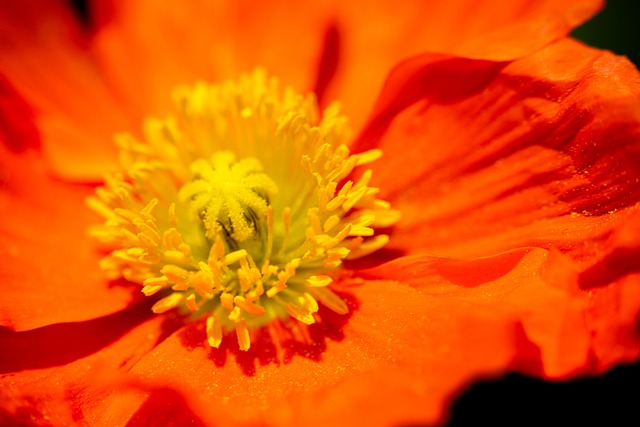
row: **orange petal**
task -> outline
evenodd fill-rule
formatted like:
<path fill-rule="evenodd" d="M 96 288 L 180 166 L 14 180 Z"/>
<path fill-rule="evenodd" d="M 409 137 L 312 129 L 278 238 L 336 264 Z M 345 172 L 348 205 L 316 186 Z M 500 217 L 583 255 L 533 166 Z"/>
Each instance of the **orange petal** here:
<path fill-rule="evenodd" d="M 523 246 L 557 247 L 581 257 L 594 249 L 581 241 L 602 236 L 630 215 L 626 210 L 640 202 L 640 150 L 637 142 L 640 137 L 640 88 L 637 70 L 625 59 L 566 40 L 526 58 L 510 63 L 479 62 L 438 56 L 422 56 L 400 68 L 381 97 L 376 117 L 360 139 L 359 149 L 377 146 L 385 152 L 383 160 L 374 165 L 374 175 L 385 197 L 404 214 L 392 237 L 391 247 L 411 253 L 419 251 L 454 257 L 473 257 L 487 255 Z"/>
<path fill-rule="evenodd" d="M 0 213 L 3 219 L 0 225 L 2 267 L 0 273 L 2 288 L 2 297 L 0 303 L 0 324 L 15 330 L 24 330 L 54 323 L 83 320 L 114 312 L 128 305 L 132 298 L 130 289 L 107 282 L 98 266 L 100 256 L 86 233 L 88 225 L 98 220 L 86 207 L 83 199 L 93 191 L 90 187 L 65 185 L 50 178 L 46 173 L 41 159 L 30 150 L 17 155 L 9 153 L 4 147 L 0 147 L 0 159 L 2 174 L 2 185 L 0 189 Z"/>
<path fill-rule="evenodd" d="M 100 403 L 110 393 L 122 384 L 121 375 L 163 338 L 163 333 L 170 333 L 176 326 L 165 318 L 154 316 L 143 322 L 141 321 L 150 314 L 148 303 L 112 315 L 83 322 L 59 324 L 24 332 L 11 332 L 0 330 L 0 395 L 0 420 L 7 425 L 125 425 L 121 420 L 114 420 Z"/>
<path fill-rule="evenodd" d="M 510 367 L 555 378 L 578 372 L 598 372 L 625 358 L 637 357 L 640 349 L 635 323 L 638 305 L 638 282 L 629 283 L 624 293 L 611 286 L 606 293 L 582 293 L 570 279 L 572 269 L 542 249 L 524 249 L 485 259 L 453 260 L 424 257 L 403 258 L 365 273 L 370 279 L 362 286 L 350 288 L 356 298 L 346 296 L 353 314 L 350 319 L 322 312 L 323 322 L 307 330 L 307 341 L 282 340 L 277 347 L 270 338 L 259 338 L 249 352 L 240 352 L 236 344 L 225 340 L 220 350 L 206 348 L 203 322 L 192 324 L 170 336 L 147 354 L 152 345 L 161 339 L 159 315 L 99 353 L 60 368 L 21 373 L 11 378 L 11 385 L 4 390 L 6 407 L 29 401 L 32 413 L 61 420 L 70 409 L 89 424 L 101 421 L 119 425 L 138 420 L 168 421 L 182 415 L 198 424 L 221 426 L 262 423 L 266 425 L 323 425 L 361 421 L 373 426 L 406 423 L 443 422 L 450 399 L 462 390 L 468 382 Z M 109 370 L 94 368 L 119 365 L 131 375 L 113 372 L 101 379 Z M 163 401 L 161 408 L 153 412 L 151 405 Z M 176 325 L 170 322 L 165 331 L 175 330 Z M 65 405 L 51 406 L 60 400 Z"/>
<path fill-rule="evenodd" d="M 285 83 L 305 92 L 311 89 L 316 78 L 318 61 L 327 24 L 328 6 L 320 2 L 303 3 L 280 0 L 267 2 L 233 1 L 158 2 L 150 0 L 132 2 L 115 0 L 95 1 L 94 7 L 100 26 L 93 43 L 93 50 L 100 60 L 109 80 L 127 94 L 127 102 L 146 113 L 162 113 L 169 107 L 171 90 L 178 84 L 189 84 L 199 80 L 221 81 L 262 66 Z"/>
<path fill-rule="evenodd" d="M 291 338 L 291 332 L 283 332 L 275 342 L 264 330 L 258 332 L 248 352 L 241 352 L 232 336 L 225 339 L 220 349 L 214 350 L 206 346 L 203 322 L 190 325 L 166 339 L 129 372 L 144 383 L 171 387 L 189 398 L 189 404 L 204 422 L 220 426 L 264 424 L 269 425 L 300 425 L 321 426 L 336 423 L 342 424 L 391 425 L 441 420 L 450 397 L 477 376 L 497 372 L 507 366 L 513 355 L 514 330 L 511 326 L 496 322 L 488 309 L 472 302 L 431 297 L 397 282 L 370 282 L 353 289 L 355 298 L 346 296 L 353 316 L 349 319 L 321 310 L 322 322 L 298 331 L 298 339 Z M 108 404 L 114 408 L 124 405 L 125 397 L 112 394 Z"/>
<path fill-rule="evenodd" d="M 111 82 L 129 94 L 128 101 L 145 111 L 157 113 L 166 110 L 170 91 L 176 84 L 192 82 L 197 79 L 227 79 L 260 65 L 300 91 L 315 89 L 323 100 L 344 100 L 346 110 L 356 127 L 360 126 L 388 70 L 401 59 L 426 51 L 450 53 L 476 58 L 509 59 L 525 55 L 562 36 L 594 14 L 602 5 L 601 0 L 586 0 L 578 2 L 510 2 L 507 6 L 499 1 L 471 2 L 467 0 L 428 2 L 413 1 L 400 3 L 387 1 L 364 5 L 359 2 L 307 2 L 303 5 L 289 0 L 280 0 L 267 3 L 198 1 L 186 4 L 160 4 L 151 1 L 129 2 L 114 0 L 94 1 L 94 6 L 101 28 L 95 40 L 95 51 L 100 58 Z"/>
<path fill-rule="evenodd" d="M 236 76 L 239 72 L 262 66 L 299 90 L 319 89 L 321 97 L 343 99 L 355 125 L 359 127 L 386 72 L 398 59 L 426 50 L 444 51 L 474 57 L 511 58 L 533 50 L 564 34 L 596 11 L 601 3 L 594 0 L 568 4 L 552 2 L 499 5 L 486 1 L 470 16 L 468 2 L 421 3 L 383 4 L 363 8 L 358 4 L 336 5 L 322 2 L 301 5 L 284 0 L 265 4 L 252 2 L 167 4 L 148 1 L 128 2 L 113 0 L 96 1 L 93 5 L 100 26 L 89 53 L 84 35 L 62 1 L 47 2 L 46 10 L 31 0 L 3 6 L 0 15 L 0 42 L 4 47 L 0 56 L 0 65 L 11 80 L 42 113 L 40 125 L 45 151 L 57 173 L 73 180 L 97 180 L 102 172 L 116 168 L 116 151 L 110 139 L 114 131 L 136 129 L 142 115 L 163 113 L 169 104 L 171 89 L 176 85 L 200 79 L 218 80 Z M 323 96 L 335 76 L 337 80 L 330 95 Z M 386 21 L 384 26 L 379 25 L 380 16 Z M 363 11 L 369 11 L 365 20 L 362 16 Z M 111 85 L 105 86 L 102 75 Z"/>
<path fill-rule="evenodd" d="M 353 1 L 340 3 L 336 25 L 341 36 L 340 61 L 337 74 L 328 97 L 343 100 L 347 112 L 358 128 L 370 111 L 372 103 L 391 67 L 402 60 L 424 52 L 451 54 L 463 57 L 504 61 L 524 56 L 566 35 L 575 27 L 584 22 L 601 8 L 603 2 L 599 0 L 573 1 L 561 1 L 549 0 L 532 2 L 525 0 L 514 1 L 488 0 L 398 1 L 389 0 L 373 2 Z"/>
<path fill-rule="evenodd" d="M 363 273 L 365 277 L 383 279 L 395 278 L 434 298 L 448 299 L 450 304 L 457 304 L 461 301 L 471 301 L 488 309 L 506 324 L 522 327 L 513 367 L 527 373 L 557 378 L 579 373 L 599 373 L 617 364 L 635 360 L 640 354 L 640 340 L 636 328 L 637 317 L 640 312 L 640 294 L 637 277 L 632 277 L 613 283 L 607 288 L 603 288 L 587 293 L 579 289 L 575 263 L 558 252 L 530 248 L 515 250 L 489 258 L 458 260 L 421 256 L 401 258 Z"/>
<path fill-rule="evenodd" d="M 104 171 L 116 168 L 117 154 L 112 139 L 113 133 L 130 127 L 124 117 L 123 112 L 127 108 L 117 104 L 116 96 L 103 84 L 100 72 L 88 54 L 83 34 L 65 2 L 61 0 L 42 2 L 31 0 L 16 2 L 3 2 L 0 6 L 0 70 L 23 96 L 35 107 L 44 151 L 54 171 L 65 178 L 76 180 L 97 180 Z"/>

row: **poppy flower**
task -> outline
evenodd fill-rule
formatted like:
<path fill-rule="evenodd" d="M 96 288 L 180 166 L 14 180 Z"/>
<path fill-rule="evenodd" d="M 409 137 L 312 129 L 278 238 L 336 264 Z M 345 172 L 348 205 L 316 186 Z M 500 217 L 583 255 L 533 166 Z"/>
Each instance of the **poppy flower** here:
<path fill-rule="evenodd" d="M 2 212 L 1 391 L 0 418 L 3 422 L 42 425 L 289 425 L 443 423 L 449 401 L 471 381 L 510 369 L 554 380 L 599 373 L 640 356 L 638 274 L 640 178 L 640 74 L 625 58 L 579 44 L 565 35 L 599 9 L 600 2 L 465 2 L 350 3 L 346 5 L 230 2 L 169 3 L 92 1 L 92 26 L 83 29 L 64 2 L 5 2 L 0 9 L 0 70 L 2 74 Z"/>

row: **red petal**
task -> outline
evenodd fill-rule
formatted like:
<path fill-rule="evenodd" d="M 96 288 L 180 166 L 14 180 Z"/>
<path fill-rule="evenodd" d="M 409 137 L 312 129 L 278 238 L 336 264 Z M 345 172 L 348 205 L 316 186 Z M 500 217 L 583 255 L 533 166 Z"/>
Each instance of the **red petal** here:
<path fill-rule="evenodd" d="M 0 213 L 3 219 L 0 225 L 2 267 L 0 273 L 2 292 L 0 303 L 0 323 L 15 330 L 24 330 L 54 323 L 83 320 L 114 312 L 128 305 L 132 299 L 131 290 L 114 283 L 107 282 L 98 266 L 100 257 L 87 233 L 87 226 L 100 220 L 85 205 L 84 200 L 92 191 L 91 187 L 66 185 L 54 180 L 47 175 L 42 161 L 33 152 L 27 151 L 17 155 L 8 152 L 0 146 L 0 160 L 2 171 L 0 194 Z"/>
<path fill-rule="evenodd" d="M 55 172 L 69 179 L 79 180 L 98 179 L 105 170 L 113 170 L 116 165 L 117 155 L 112 139 L 113 133 L 129 127 L 122 113 L 123 107 L 117 104 L 114 96 L 103 83 L 99 71 L 87 53 L 85 40 L 66 3 L 61 0 L 43 2 L 31 0 L 16 2 L 3 2 L 0 8 L 0 67 L 3 73 L 26 99 L 36 107 L 39 118 L 38 122 L 44 150 Z"/>
<path fill-rule="evenodd" d="M 383 149 L 385 156 L 374 167 L 374 174 L 385 197 L 404 215 L 394 232 L 391 247 L 410 252 L 420 251 L 454 257 L 471 257 L 487 255 L 523 246 L 557 247 L 579 258 L 594 255 L 592 243 L 626 220 L 631 213 L 626 210 L 640 201 L 640 144 L 640 80 L 637 70 L 625 59 L 566 40 L 527 58 L 506 64 L 427 56 L 418 58 L 400 67 L 381 98 L 376 118 L 360 140 L 360 148 L 376 145 Z"/>

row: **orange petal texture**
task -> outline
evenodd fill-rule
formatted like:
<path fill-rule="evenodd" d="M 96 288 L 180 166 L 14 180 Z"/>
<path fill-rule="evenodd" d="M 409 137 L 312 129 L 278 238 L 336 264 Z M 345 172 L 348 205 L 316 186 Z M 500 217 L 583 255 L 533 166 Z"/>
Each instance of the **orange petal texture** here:
<path fill-rule="evenodd" d="M 185 400 L 178 405 L 188 407 L 194 419 L 216 426 L 252 425 L 324 425 L 337 422 L 344 426 L 366 419 L 368 424 L 381 426 L 393 424 L 398 421 L 434 421 L 442 419 L 448 396 L 472 378 L 494 372 L 511 361 L 515 331 L 494 317 L 487 309 L 456 298 L 457 305 L 451 300 L 438 299 L 396 282 L 373 281 L 353 288 L 349 301 L 355 315 L 345 324 L 345 318 L 323 312 L 324 322 L 305 331 L 306 339 L 283 339 L 274 342 L 264 337 L 246 353 L 239 351 L 236 344 L 224 344 L 219 350 L 212 350 L 202 342 L 203 322 L 192 324 L 173 333 L 163 340 L 151 326 L 157 317 L 133 329 L 125 336 L 100 352 L 57 369 L 47 369 L 44 384 L 57 380 L 58 388 L 38 389 L 34 381 L 43 377 L 41 372 L 26 371 L 17 375 L 7 393 L 22 391 L 33 395 L 21 399 L 40 401 L 64 400 L 77 420 L 93 425 L 99 423 L 118 425 L 137 419 L 159 424 L 170 422 L 171 411 L 151 405 L 170 389 Z M 114 384 L 101 384 L 104 380 L 83 384 L 81 375 L 91 372 L 98 377 L 127 352 L 122 346 L 132 344 L 139 340 L 131 357 L 123 362 L 129 378 Z M 99 395 L 100 385 L 118 387 L 118 392 Z M 381 405 L 386 409 L 370 419 L 363 415 Z M 158 344 L 149 352 L 149 343 Z M 116 320 L 113 328 L 118 330 L 119 324 Z"/>
<path fill-rule="evenodd" d="M 265 349 L 256 348 L 257 353 L 238 356 L 235 350 L 210 351 L 199 344 L 176 366 L 167 366 L 162 361 L 184 345 L 188 330 L 170 338 L 145 357 L 131 373 L 146 380 L 160 380 L 181 390 L 194 400 L 194 405 L 211 424 L 226 425 L 254 424 L 258 421 L 270 425 L 324 425 L 337 422 L 346 426 L 366 420 L 369 425 L 391 425 L 401 420 L 405 422 L 419 422 L 440 420 L 446 397 L 469 379 L 498 369 L 510 360 L 513 347 L 509 344 L 514 333 L 508 325 L 496 322 L 489 312 L 481 308 L 434 299 L 397 282 L 371 281 L 351 289 L 353 315 L 345 325 L 334 331 L 330 317 L 324 326 L 308 330 L 311 341 L 298 354 L 286 355 L 296 348 L 285 341 L 281 358 L 276 350 L 272 357 L 264 358 Z M 191 370 L 193 374 L 189 381 L 173 381 L 175 369 Z M 364 415 L 378 407 L 384 407 L 374 418 Z M 216 362 L 217 368 L 205 368 L 210 357 Z"/>
<path fill-rule="evenodd" d="M 57 0 L 42 2 L 35 0 L 26 0 L 22 2 L 3 2 L 0 8 L 0 67 L 4 75 L 34 107 L 43 144 L 42 149 L 53 171 L 74 180 L 90 180 L 101 176 L 104 171 L 113 171 L 116 165 L 117 155 L 115 147 L 110 141 L 114 132 L 132 127 L 125 115 L 127 107 L 117 102 L 118 96 L 106 85 L 96 64 L 87 54 L 87 40 L 65 1 Z"/>
<path fill-rule="evenodd" d="M 374 117 L 356 144 L 356 149 L 379 147 L 385 154 L 385 160 L 374 166 L 374 174 L 385 198 L 403 212 L 403 219 L 395 230 L 391 247 L 407 253 L 427 253 L 450 257 L 473 257 L 490 255 L 523 246 L 554 247 L 568 253 L 578 262 L 587 263 L 602 250 L 608 233 L 628 221 L 640 199 L 639 139 L 640 135 L 640 83 L 637 70 L 625 59 L 566 40 L 519 61 L 499 63 L 429 55 L 414 58 L 396 69 L 378 103 Z"/>
<path fill-rule="evenodd" d="M 391 277 L 432 297 L 459 298 L 490 309 L 495 321 L 501 317 L 503 326 L 511 323 L 517 331 L 515 358 L 511 361 L 511 368 L 533 375 L 556 379 L 582 373 L 600 373 L 617 364 L 636 360 L 640 355 L 640 344 L 636 325 L 640 301 L 640 293 L 637 275 L 618 280 L 605 287 L 585 291 L 580 288 L 580 278 L 570 260 L 557 251 L 538 248 L 521 248 L 493 256 L 466 260 L 419 255 L 400 258 L 376 268 L 361 273 L 364 277 L 383 279 Z"/>
<path fill-rule="evenodd" d="M 476 1 L 398 2 L 299 2 L 280 0 L 270 2 L 198 0 L 190 3 L 108 0 L 94 0 L 90 5 L 96 28 L 91 35 L 73 20 L 63 0 L 53 0 L 43 5 L 35 0 L 2 4 L 0 11 L 0 65 L 10 81 L 43 113 L 38 120 L 44 150 L 54 173 L 72 180 L 99 180 L 102 173 L 116 168 L 116 152 L 111 139 L 112 133 L 126 130 L 135 131 L 146 114 L 164 114 L 170 102 L 171 89 L 176 85 L 202 80 L 214 81 L 236 77 L 239 73 L 261 66 L 299 91 L 318 90 L 322 103 L 340 98 L 356 129 L 362 124 L 388 70 L 398 60 L 427 50 L 477 58 L 510 59 L 525 55 L 565 35 L 574 27 L 592 16 L 603 5 L 600 0 L 564 1 L 512 1 L 506 8 L 504 2 L 495 0 Z"/>
<path fill-rule="evenodd" d="M 35 151 L 28 150 L 15 155 L 0 146 L 0 166 L 2 173 L 0 188 L 0 231 L 2 266 L 0 273 L 2 296 L 0 300 L 0 324 L 15 330 L 24 330 L 56 323 L 89 319 L 114 312 L 127 306 L 133 299 L 129 284 L 105 281 L 103 273 L 96 268 L 100 256 L 87 234 L 87 228 L 99 219 L 97 215 L 87 209 L 84 199 L 93 192 L 91 186 L 71 185 L 57 181 L 47 174 L 45 164 Z"/>
<path fill-rule="evenodd" d="M 97 419 L 88 424 L 84 414 L 93 411 L 110 392 L 115 381 L 134 364 L 172 329 L 171 321 L 166 318 L 156 317 L 149 318 L 149 303 L 129 308 L 118 313 L 82 322 L 59 323 L 18 333 L 0 328 L 0 367 L 2 387 L 0 387 L 0 425 L 26 425 L 49 426 L 71 425 L 100 425 Z"/>
<path fill-rule="evenodd" d="M 601 1 L 560 2 L 556 1 L 506 1 L 494 0 L 470 1 L 464 0 L 442 1 L 402 1 L 385 0 L 373 2 L 340 2 L 337 23 L 342 39 L 341 62 L 336 73 L 335 83 L 328 97 L 344 100 L 347 113 L 358 126 L 370 111 L 370 105 L 379 90 L 388 71 L 388 65 L 423 52 L 449 54 L 468 58 L 498 60 L 511 60 L 535 51 L 555 40 L 568 34 L 571 29 L 590 18 L 602 5 Z"/>
<path fill-rule="evenodd" d="M 444 424 L 451 400 L 472 381 L 501 374 L 510 369 L 553 380 L 603 372 L 617 364 L 640 359 L 640 277 L 636 260 L 640 252 L 640 74 L 629 62 L 610 53 L 588 48 L 563 36 L 602 7 L 600 1 L 562 2 L 435 1 L 431 2 L 310 2 L 173 2 L 93 0 L 93 28 L 82 28 L 62 1 L 24 0 L 0 5 L 0 112 L 20 112 L 2 120 L 0 195 L 2 253 L 0 321 L 0 425 L 114 425 L 285 426 Z M 126 283 L 107 281 L 97 266 L 99 256 L 85 231 L 96 218 L 83 204 L 94 187 L 69 181 L 92 181 L 114 167 L 116 156 L 109 135 L 118 130 L 135 130 L 144 115 L 164 113 L 174 84 L 230 78 L 259 65 L 298 90 L 317 90 L 321 104 L 340 97 L 360 132 L 352 149 L 382 148 L 385 157 L 373 164 L 376 185 L 403 217 L 390 232 L 391 244 L 372 259 L 350 262 L 334 287 L 351 309 L 346 316 L 321 308 L 316 325 L 277 322 L 253 333 L 250 351 L 241 351 L 232 335 L 217 350 L 206 346 L 203 320 L 189 321 L 172 313 L 151 316 L 149 302 L 139 302 Z"/>

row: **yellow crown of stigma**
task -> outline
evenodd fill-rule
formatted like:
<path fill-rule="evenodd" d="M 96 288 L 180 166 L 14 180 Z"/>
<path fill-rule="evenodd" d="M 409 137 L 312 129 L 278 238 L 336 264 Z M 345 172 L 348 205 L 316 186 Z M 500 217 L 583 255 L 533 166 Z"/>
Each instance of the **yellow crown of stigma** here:
<path fill-rule="evenodd" d="M 218 348 L 226 331 L 235 329 L 241 350 L 250 348 L 250 331 L 277 319 L 294 318 L 307 325 L 317 321 L 318 302 L 338 313 L 347 313 L 347 305 L 330 289 L 334 273 L 344 260 L 367 255 L 388 243 L 387 235 L 374 235 L 375 228 L 391 226 L 399 217 L 387 203 L 376 198 L 377 189 L 368 186 L 372 172 L 366 169 L 355 182 L 348 179 L 355 168 L 379 158 L 379 149 L 353 155 L 346 146 L 349 130 L 336 105 L 329 107 L 320 120 L 314 96 L 300 96 L 289 88 L 281 89 L 277 81 L 260 70 L 219 85 L 199 84 L 174 90 L 175 111 L 166 118 L 145 121 L 143 142 L 128 134 L 117 135 L 124 173 L 109 176 L 87 204 L 105 218 L 105 223 L 92 229 L 92 234 L 109 252 L 100 265 L 111 279 L 123 278 L 141 284 L 144 295 L 163 294 L 152 309 L 159 314 L 177 307 L 198 317 L 206 316 L 207 342 Z"/>

